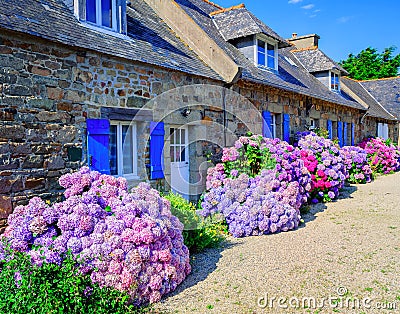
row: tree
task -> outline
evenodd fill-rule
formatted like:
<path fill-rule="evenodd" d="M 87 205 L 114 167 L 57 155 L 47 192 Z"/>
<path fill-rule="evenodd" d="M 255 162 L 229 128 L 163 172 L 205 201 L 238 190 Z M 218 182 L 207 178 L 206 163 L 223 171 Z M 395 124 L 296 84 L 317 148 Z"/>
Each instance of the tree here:
<path fill-rule="evenodd" d="M 396 47 L 392 46 L 388 48 L 385 48 L 382 53 L 378 53 L 377 49 L 369 47 L 361 51 L 358 55 L 349 54 L 348 58 L 339 62 L 342 67 L 349 72 L 349 77 L 358 80 L 378 79 L 380 78 L 393 77 L 398 75 L 400 64 L 400 54 L 393 56 Z"/>

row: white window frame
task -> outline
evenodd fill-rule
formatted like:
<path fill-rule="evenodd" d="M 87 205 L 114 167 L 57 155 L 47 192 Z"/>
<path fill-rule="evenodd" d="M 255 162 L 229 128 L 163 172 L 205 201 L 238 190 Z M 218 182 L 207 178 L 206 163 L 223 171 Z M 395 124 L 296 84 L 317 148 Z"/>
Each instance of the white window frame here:
<path fill-rule="evenodd" d="M 379 122 L 377 125 L 377 136 L 382 138 L 386 140 L 389 138 L 388 125 L 387 123 L 383 123 Z"/>
<path fill-rule="evenodd" d="M 316 126 L 315 125 L 315 120 L 312 118 L 310 118 L 310 121 L 309 130 L 315 130 Z"/>
<path fill-rule="evenodd" d="M 329 71 L 329 87 L 331 91 L 336 92 L 340 92 L 340 73 L 335 71 Z M 336 76 L 338 79 L 338 89 L 332 89 L 332 76 Z"/>
<path fill-rule="evenodd" d="M 106 30 L 110 30 L 117 31 L 117 9 L 116 0 L 112 0 L 111 2 L 112 14 L 112 27 L 103 26 L 101 23 L 102 19 L 101 0 L 95 0 L 96 12 L 96 23 L 91 22 L 86 20 L 85 22 L 97 28 L 101 28 Z M 118 14 L 121 25 L 121 7 L 118 7 Z M 87 6 L 85 9 L 87 10 Z M 86 7 L 86 2 L 85 5 Z"/>
<path fill-rule="evenodd" d="M 271 70 L 278 71 L 278 44 L 277 42 L 272 40 L 265 36 L 259 35 L 255 35 L 253 40 L 254 42 L 254 55 L 255 65 L 261 69 L 266 70 Z M 260 65 L 258 59 L 258 40 L 265 42 L 266 49 L 265 60 L 267 65 L 268 63 L 267 43 L 274 46 L 274 68 L 271 68 L 266 65 Z"/>
<path fill-rule="evenodd" d="M 121 121 L 111 120 L 110 123 L 111 126 L 117 126 L 117 138 L 116 142 L 117 150 L 117 174 L 114 176 L 122 176 L 129 180 L 130 179 L 139 179 L 137 171 L 138 165 L 137 167 L 138 162 L 137 157 L 137 128 L 136 124 L 128 121 Z M 125 174 L 123 172 L 123 153 L 122 132 L 122 126 L 132 126 L 132 146 L 133 166 L 132 164 L 133 173 Z"/>

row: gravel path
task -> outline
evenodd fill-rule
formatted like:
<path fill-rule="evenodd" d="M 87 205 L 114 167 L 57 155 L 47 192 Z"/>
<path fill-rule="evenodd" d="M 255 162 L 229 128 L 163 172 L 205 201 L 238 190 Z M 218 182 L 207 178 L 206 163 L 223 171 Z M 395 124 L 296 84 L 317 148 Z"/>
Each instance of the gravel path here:
<path fill-rule="evenodd" d="M 163 313 L 349 313 L 400 313 L 400 172 L 393 175 L 379 177 L 371 184 L 347 187 L 343 197 L 334 203 L 314 205 L 308 215 L 304 216 L 305 223 L 296 231 L 265 236 L 240 239 L 230 238 L 222 248 L 209 250 L 201 254 L 193 256 L 193 272 L 178 289 L 155 306 L 156 310 Z M 324 307 L 320 308 L 325 297 Z"/>

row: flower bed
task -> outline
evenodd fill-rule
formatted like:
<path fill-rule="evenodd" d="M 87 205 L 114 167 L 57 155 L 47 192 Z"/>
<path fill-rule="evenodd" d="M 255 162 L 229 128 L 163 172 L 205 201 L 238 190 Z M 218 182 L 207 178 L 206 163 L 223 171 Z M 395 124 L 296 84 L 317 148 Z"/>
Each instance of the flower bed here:
<path fill-rule="evenodd" d="M 364 148 L 367 154 L 368 161 L 372 169 L 373 173 L 387 174 L 392 173 L 396 171 L 400 168 L 399 157 L 400 159 L 400 153 L 397 147 L 393 145 L 390 141 L 386 141 L 381 138 L 370 138 L 362 141 L 359 145 L 360 147 Z"/>
<path fill-rule="evenodd" d="M 203 209 L 199 213 L 205 217 L 218 213 L 223 214 L 229 227 L 229 232 L 236 237 L 265 234 L 291 230 L 298 226 L 300 219 L 299 209 L 302 204 L 307 201 L 308 192 L 311 188 L 311 176 L 299 157 L 300 153 L 287 143 L 276 139 L 269 139 L 256 135 L 249 137 L 242 137 L 236 142 L 234 147 L 224 149 L 223 162 L 208 170 L 207 183 L 207 188 L 202 205 Z"/>
<path fill-rule="evenodd" d="M 343 157 L 344 164 L 345 164 L 348 172 L 348 176 L 347 181 L 350 183 L 367 183 L 371 182 L 372 178 L 372 170 L 368 162 L 367 156 L 367 152 L 363 148 L 359 147 L 351 146 L 345 146 L 341 148 L 341 153 Z"/>
<path fill-rule="evenodd" d="M 37 197 L 30 200 L 27 206 L 18 206 L 8 218 L 8 226 L 4 234 L 12 249 L 28 253 L 33 263 L 39 265 L 45 262 L 60 264 L 68 250 L 82 264 L 81 271 L 85 274 L 90 274 L 92 281 L 102 287 L 111 287 L 128 293 L 136 305 L 159 301 L 161 296 L 175 289 L 184 279 L 190 271 L 189 252 L 183 241 L 182 232 L 183 226 L 175 216 L 171 215 L 169 201 L 160 197 L 159 193 L 143 182 L 129 194 L 127 190 L 126 180 L 89 171 L 86 166 L 76 173 L 64 175 L 60 179 L 60 183 L 65 189 L 65 201 L 50 206 Z M 41 246 L 40 250 L 36 250 L 34 246 Z"/>
<path fill-rule="evenodd" d="M 298 146 L 301 151 L 300 153 L 305 165 L 312 176 L 311 201 L 313 203 L 317 203 L 320 201 L 326 202 L 335 199 L 339 194 L 339 189 L 344 186 L 344 182 L 348 175 L 346 168 L 343 162 L 343 156 L 341 155 L 339 147 L 330 140 L 317 135 L 312 132 L 299 133 L 299 137 Z"/>

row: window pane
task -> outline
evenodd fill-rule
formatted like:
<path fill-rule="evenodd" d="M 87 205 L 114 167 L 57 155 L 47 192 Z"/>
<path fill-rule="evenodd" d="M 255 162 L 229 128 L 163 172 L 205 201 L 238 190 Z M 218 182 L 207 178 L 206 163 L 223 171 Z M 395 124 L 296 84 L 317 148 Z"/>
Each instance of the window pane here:
<path fill-rule="evenodd" d="M 175 148 L 174 146 L 170 146 L 170 154 L 171 162 L 175 162 L 175 156 L 174 151 L 175 153 Z"/>
<path fill-rule="evenodd" d="M 175 146 L 175 151 L 174 160 L 175 162 L 179 162 L 180 161 L 181 147 L 182 146 L 177 146 L 176 148 Z"/>
<path fill-rule="evenodd" d="M 270 56 L 274 57 L 275 49 L 275 47 L 273 45 L 269 44 L 267 44 L 267 52 L 268 56 Z"/>
<path fill-rule="evenodd" d="M 133 173 L 133 162 L 134 158 L 133 153 L 133 143 L 132 128 L 133 127 L 125 125 L 127 126 L 122 126 L 122 134 L 123 156 L 123 174 L 129 174 Z"/>
<path fill-rule="evenodd" d="M 265 42 L 264 42 L 260 40 L 258 40 L 258 52 L 266 54 L 265 53 Z"/>
<path fill-rule="evenodd" d="M 86 20 L 91 22 L 96 23 L 96 0 L 86 0 Z"/>
<path fill-rule="evenodd" d="M 118 174 L 117 167 L 118 167 L 117 160 L 118 160 L 117 155 L 117 126 L 115 125 L 111 125 L 110 128 L 109 148 L 110 170 L 111 175 L 116 175 Z"/>
<path fill-rule="evenodd" d="M 270 68 L 274 69 L 275 67 L 275 58 L 270 56 L 268 56 L 268 62 L 267 66 Z"/>
<path fill-rule="evenodd" d="M 172 128 L 170 128 L 170 144 L 174 144 L 175 143 L 174 134 L 174 129 Z"/>
<path fill-rule="evenodd" d="M 258 55 L 258 64 L 261 65 L 265 65 L 265 54 L 259 52 Z"/>
<path fill-rule="evenodd" d="M 112 0 L 101 0 L 101 5 L 102 21 L 101 25 L 112 28 Z"/>
<path fill-rule="evenodd" d="M 181 162 L 185 162 L 186 160 L 186 155 L 185 157 L 186 151 L 185 147 L 181 147 Z"/>
<path fill-rule="evenodd" d="M 174 129 L 175 133 L 175 144 L 178 144 L 182 143 L 180 141 L 180 130 L 178 129 Z"/>
<path fill-rule="evenodd" d="M 185 129 L 182 129 L 181 132 L 181 144 L 185 144 L 186 143 L 185 134 Z"/>

